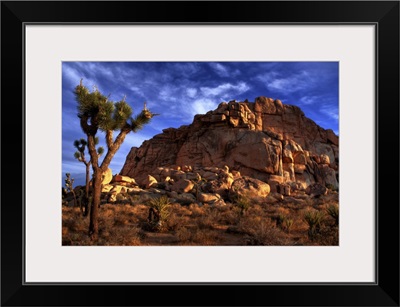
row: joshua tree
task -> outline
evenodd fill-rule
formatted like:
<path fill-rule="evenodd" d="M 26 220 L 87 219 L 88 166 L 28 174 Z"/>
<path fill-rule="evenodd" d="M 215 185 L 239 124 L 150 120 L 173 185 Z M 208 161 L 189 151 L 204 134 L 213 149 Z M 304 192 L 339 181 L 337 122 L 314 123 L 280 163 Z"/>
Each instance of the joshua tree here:
<path fill-rule="evenodd" d="M 68 191 L 72 193 L 74 198 L 74 208 L 77 204 L 77 201 L 75 192 L 73 188 L 74 178 L 71 178 L 70 173 L 66 173 L 65 186 L 67 190 Z"/>
<path fill-rule="evenodd" d="M 152 117 L 156 115 L 152 113 L 145 107 L 136 117 L 132 118 L 132 109 L 126 102 L 124 97 L 121 101 L 115 102 L 111 101 L 96 88 L 91 93 L 83 84 L 81 80 L 79 85 L 75 89 L 75 94 L 78 105 L 78 116 L 80 119 L 80 124 L 83 131 L 87 136 L 87 144 L 93 171 L 93 184 L 92 182 L 93 191 L 90 214 L 89 235 L 92 240 L 97 240 L 98 234 L 98 208 L 100 203 L 102 179 L 102 175 L 107 169 L 112 159 L 124 140 L 127 134 L 131 132 L 136 132 L 141 129 L 144 125 L 149 123 Z M 107 147 L 107 151 L 101 165 L 99 162 L 98 152 L 96 151 L 95 144 L 96 135 L 99 129 L 105 132 L 105 139 Z M 118 135 L 114 139 L 113 134 L 114 131 L 118 131 Z"/>
<path fill-rule="evenodd" d="M 85 155 L 85 150 L 87 146 L 87 142 L 85 139 L 81 138 L 80 140 L 75 140 L 74 143 L 73 143 L 77 150 L 74 154 L 74 157 L 79 161 L 83 163 L 84 163 L 86 170 L 86 177 L 85 196 L 84 200 L 85 206 L 84 216 L 87 216 L 89 211 L 89 205 L 88 207 L 89 199 L 89 185 L 90 177 L 89 179 L 90 174 L 89 174 L 91 162 L 91 160 L 87 161 Z M 99 158 L 104 152 L 104 148 L 102 147 L 98 147 L 97 150 L 97 154 Z M 99 142 L 99 140 L 96 136 L 94 141 L 96 146 Z M 81 201 L 80 208 L 82 212 L 82 203 Z"/>

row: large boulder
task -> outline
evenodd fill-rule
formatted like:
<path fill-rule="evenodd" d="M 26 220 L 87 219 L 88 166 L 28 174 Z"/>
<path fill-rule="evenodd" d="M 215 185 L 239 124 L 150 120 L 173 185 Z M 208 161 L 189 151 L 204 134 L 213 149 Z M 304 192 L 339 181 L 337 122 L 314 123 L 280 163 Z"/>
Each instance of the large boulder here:
<path fill-rule="evenodd" d="M 239 196 L 243 196 L 252 199 L 256 199 L 265 198 L 270 192 L 270 186 L 265 182 L 246 176 L 244 176 L 235 180 L 232 185 L 230 191 L 229 195 L 231 199 L 235 199 L 235 197 Z"/>
<path fill-rule="evenodd" d="M 153 176 L 149 175 L 148 175 L 143 183 L 143 184 L 147 190 L 148 189 L 152 187 L 152 186 L 156 186 L 158 182 L 157 181 Z"/>
<path fill-rule="evenodd" d="M 218 200 L 221 199 L 220 195 L 216 193 L 213 194 L 209 193 L 199 193 L 197 196 L 197 200 L 204 203 L 213 203 Z"/>
<path fill-rule="evenodd" d="M 137 185 L 136 180 L 132 178 L 127 176 L 123 176 L 118 174 L 113 177 L 112 182 L 123 183 L 128 183 L 132 185 Z"/>
<path fill-rule="evenodd" d="M 171 188 L 171 190 L 179 193 L 187 193 L 193 189 L 194 185 L 195 184 L 191 181 L 186 179 L 181 179 L 180 181 L 174 182 Z"/>
<path fill-rule="evenodd" d="M 271 176 L 279 176 L 290 182 L 298 181 L 305 187 L 313 183 L 318 182 L 325 184 L 323 180 L 331 182 L 334 186 L 333 173 L 327 169 L 319 170 L 314 164 L 321 166 L 328 166 L 335 171 L 337 175 L 339 157 L 338 138 L 332 130 L 326 130 L 319 126 L 312 120 L 306 117 L 303 111 L 297 106 L 283 104 L 278 100 L 261 96 L 256 98 L 254 103 L 247 101 L 242 102 L 232 101 L 228 103 L 221 103 L 216 110 L 212 110 L 203 115 L 196 115 L 191 125 L 185 125 L 178 128 L 169 128 L 145 142 L 138 148 L 133 147 L 127 157 L 120 174 L 134 178 L 139 184 L 139 177 L 143 174 L 151 174 L 159 181 L 164 181 L 167 176 L 177 181 L 182 179 L 199 180 L 195 170 L 202 168 L 203 172 L 198 174 L 208 181 L 218 180 L 218 172 L 213 169 L 217 166 L 226 165 L 231 173 L 240 172 L 240 174 L 268 182 Z"/>
<path fill-rule="evenodd" d="M 112 181 L 113 177 L 112 170 L 109 168 L 103 173 L 102 178 L 102 184 L 104 185 L 108 184 Z"/>

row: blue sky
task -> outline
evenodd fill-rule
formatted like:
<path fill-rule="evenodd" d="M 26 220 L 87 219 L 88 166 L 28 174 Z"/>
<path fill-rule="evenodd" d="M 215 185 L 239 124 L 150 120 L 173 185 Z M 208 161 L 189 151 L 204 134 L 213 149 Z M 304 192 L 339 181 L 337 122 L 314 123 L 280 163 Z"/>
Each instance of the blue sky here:
<path fill-rule="evenodd" d="M 233 100 L 242 101 L 246 99 L 253 102 L 258 95 L 279 99 L 285 104 L 298 105 L 309 118 L 325 129 L 331 129 L 338 135 L 338 78 L 339 66 L 338 62 L 63 62 L 62 67 L 62 185 L 64 185 L 65 173 L 70 172 L 75 180 L 75 185 L 84 184 L 84 165 L 73 157 L 74 151 L 73 140 L 85 137 L 80 127 L 73 90 L 82 77 L 85 86 L 92 89 L 94 85 L 105 95 L 111 94 L 109 100 L 119 101 L 126 94 L 126 100 L 132 107 L 135 115 L 142 110 L 144 101 L 151 112 L 161 114 L 153 119 L 151 123 L 138 133 L 130 133 L 110 164 L 113 174 L 119 173 L 132 146 L 140 146 L 143 141 L 151 138 L 166 128 L 190 124 L 195 114 L 203 114 L 216 108 L 220 102 Z M 104 134 L 99 131 L 100 144 L 104 146 Z"/>

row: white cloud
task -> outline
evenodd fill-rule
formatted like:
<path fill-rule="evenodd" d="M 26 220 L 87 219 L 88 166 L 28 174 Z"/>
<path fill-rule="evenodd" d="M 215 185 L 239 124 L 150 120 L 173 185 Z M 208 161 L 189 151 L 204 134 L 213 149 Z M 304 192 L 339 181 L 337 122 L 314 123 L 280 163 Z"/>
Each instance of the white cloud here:
<path fill-rule="evenodd" d="M 98 86 L 98 82 L 97 84 L 93 79 L 89 78 L 88 78 L 87 74 L 83 73 L 72 67 L 67 64 L 64 63 L 62 67 L 62 73 L 65 78 L 72 84 L 75 86 L 79 84 L 80 80 L 83 79 L 83 84 L 91 90 L 92 90 L 93 86 Z M 98 89 L 101 91 L 101 88 Z"/>
<path fill-rule="evenodd" d="M 186 76 L 190 76 L 198 72 L 199 70 L 200 69 L 198 64 L 197 63 L 183 62 L 181 63 L 171 63 L 173 70 L 174 70 L 178 71 L 180 75 Z"/>
<path fill-rule="evenodd" d="M 202 98 L 204 99 L 198 99 L 194 101 L 191 105 L 191 115 L 193 116 L 197 114 L 204 114 L 211 110 L 217 109 L 218 103 L 214 100 L 206 98 Z"/>
<path fill-rule="evenodd" d="M 64 64 L 63 66 L 63 70 L 62 72 L 63 74 L 67 79 L 73 83 L 77 83 L 78 84 L 80 80 L 83 76 L 79 74 L 76 70 L 67 65 Z"/>
<path fill-rule="evenodd" d="M 323 106 L 318 110 L 322 113 L 330 117 L 335 120 L 338 120 L 339 118 L 338 108 L 335 106 L 331 106 L 327 105 L 329 106 Z"/>
<path fill-rule="evenodd" d="M 130 86 L 129 89 L 133 92 L 137 94 L 137 95 L 144 96 L 143 90 L 137 86 Z"/>
<path fill-rule="evenodd" d="M 303 96 L 300 100 L 299 102 L 303 105 L 310 105 L 314 104 L 322 99 L 321 98 L 320 96 Z"/>
<path fill-rule="evenodd" d="M 159 97 L 161 100 L 168 101 L 176 101 L 177 99 L 176 95 L 177 95 L 176 91 L 177 89 L 172 88 L 169 86 L 163 86 L 161 89 L 160 93 L 159 91 Z"/>
<path fill-rule="evenodd" d="M 187 96 L 191 97 L 189 98 L 193 98 L 195 97 L 197 93 L 197 89 L 193 88 L 188 88 L 186 91 Z"/>
<path fill-rule="evenodd" d="M 101 62 L 99 63 L 90 62 L 90 63 L 81 62 L 76 64 L 79 65 L 77 66 L 90 70 L 92 74 L 97 76 L 101 75 L 104 77 L 110 78 L 110 79 L 114 78 L 114 75 L 111 69 L 106 69 L 102 63 Z"/>
<path fill-rule="evenodd" d="M 316 80 L 314 76 L 310 75 L 309 73 L 305 71 L 286 77 L 281 77 L 281 73 L 273 71 L 268 73 L 256 76 L 256 79 L 264 83 L 268 89 L 278 91 L 283 91 L 289 93 L 295 92 L 300 90 L 304 90 L 313 86 Z"/>
<path fill-rule="evenodd" d="M 230 69 L 226 66 L 222 64 L 218 63 L 209 63 L 209 66 L 213 69 L 215 73 L 221 77 L 233 77 L 237 76 L 241 74 L 240 70 L 237 69 L 235 70 Z"/>
<path fill-rule="evenodd" d="M 237 76 L 241 74 L 241 71 L 237 69 L 231 73 L 231 76 Z"/>
<path fill-rule="evenodd" d="M 240 82 L 239 84 L 233 85 L 229 83 L 226 83 L 213 88 L 209 87 L 201 87 L 200 89 L 203 94 L 207 96 L 216 96 L 225 95 L 229 93 L 234 94 L 240 94 L 245 92 L 249 90 L 251 88 L 244 82 Z"/>
<path fill-rule="evenodd" d="M 215 73 L 222 77 L 227 77 L 229 76 L 229 72 L 227 68 L 223 65 L 218 63 L 209 63 L 210 67 L 213 69 Z"/>
<path fill-rule="evenodd" d="M 279 73 L 274 71 L 272 71 L 262 74 L 260 74 L 255 77 L 255 79 L 261 82 L 266 83 L 272 82 L 273 80 L 279 76 Z"/>

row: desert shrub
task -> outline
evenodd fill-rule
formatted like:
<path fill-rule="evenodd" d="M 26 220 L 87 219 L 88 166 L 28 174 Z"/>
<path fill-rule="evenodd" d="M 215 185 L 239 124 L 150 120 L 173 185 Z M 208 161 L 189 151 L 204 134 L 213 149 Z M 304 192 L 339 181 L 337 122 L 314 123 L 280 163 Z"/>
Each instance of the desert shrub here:
<path fill-rule="evenodd" d="M 116 200 L 119 202 L 121 202 L 125 201 L 126 198 L 121 194 L 117 194 L 116 196 Z"/>
<path fill-rule="evenodd" d="M 118 227 L 107 229 L 101 229 L 99 232 L 99 240 L 98 245 L 121 246 L 137 246 L 142 244 L 143 233 L 139 228 L 132 226 L 128 226 L 126 227 Z"/>
<path fill-rule="evenodd" d="M 138 203 L 140 198 L 138 195 L 128 195 L 127 198 L 128 202 L 130 205 L 134 205 Z"/>
<path fill-rule="evenodd" d="M 320 232 L 317 236 L 315 241 L 316 241 L 318 245 L 333 246 L 338 246 L 339 244 L 339 234 L 338 227 L 334 226 L 334 227 L 327 226 L 329 227 L 322 227 Z"/>
<path fill-rule="evenodd" d="M 188 223 L 187 222 L 188 218 L 176 212 L 172 211 L 167 220 L 165 224 L 166 229 L 170 231 L 176 231 L 181 228 Z"/>
<path fill-rule="evenodd" d="M 84 246 L 95 245 L 111 245 L 115 246 L 130 245 L 143 245 L 144 233 L 140 230 L 138 220 L 138 210 L 140 206 L 133 207 L 129 205 L 114 205 L 108 204 L 101 207 L 99 217 L 99 238 L 97 242 L 91 241 L 87 235 L 89 224 L 89 220 L 82 217 L 79 208 L 68 207 L 64 207 L 62 211 L 62 245 L 80 245 Z M 147 209 L 144 205 L 142 209 Z"/>
<path fill-rule="evenodd" d="M 326 208 L 326 212 L 335 220 L 335 225 L 338 225 L 339 223 L 339 206 L 335 204 L 331 204 Z"/>
<path fill-rule="evenodd" d="M 229 209 L 219 213 L 219 220 L 221 224 L 228 225 L 235 225 L 238 223 L 239 219 L 237 212 L 235 211 L 233 206 L 231 206 L 228 208 Z"/>
<path fill-rule="evenodd" d="M 238 225 L 238 231 L 242 233 L 247 235 L 246 240 L 246 244 L 251 245 L 271 245 L 275 246 L 280 245 L 285 245 L 286 243 L 284 239 L 284 236 L 279 228 L 277 228 L 270 218 L 251 217 L 249 218 L 242 218 Z"/>
<path fill-rule="evenodd" d="M 310 197 L 308 197 L 304 199 L 305 205 L 310 207 L 314 206 L 315 202 L 315 200 Z"/>
<path fill-rule="evenodd" d="M 190 230 L 186 227 L 181 227 L 176 231 L 176 235 L 180 242 L 181 243 L 185 243 L 191 240 L 192 235 Z"/>
<path fill-rule="evenodd" d="M 218 209 L 214 208 L 206 208 L 205 214 L 196 219 L 197 225 L 200 229 L 210 229 L 214 227 L 212 226 L 219 222 L 219 213 Z"/>
<path fill-rule="evenodd" d="M 248 209 L 246 213 L 246 214 L 251 215 L 264 216 L 266 214 L 266 210 L 264 209 L 262 205 L 258 204 L 251 204 L 251 205 Z"/>
<path fill-rule="evenodd" d="M 113 226 L 121 227 L 125 226 L 129 224 L 129 218 L 128 220 L 127 216 L 123 215 L 115 215 L 114 217 L 114 221 Z"/>
<path fill-rule="evenodd" d="M 280 229 L 287 231 L 285 232 L 290 233 L 290 230 L 294 222 L 294 219 L 288 216 L 288 215 L 281 212 L 277 215 L 273 217 L 273 221 L 274 219 L 276 222 L 276 226 L 282 228 Z"/>
<path fill-rule="evenodd" d="M 304 213 L 303 219 L 307 224 L 309 228 L 308 233 L 310 239 L 313 239 L 318 231 L 319 231 L 324 217 L 324 213 L 322 211 L 314 210 L 309 210 Z"/>
<path fill-rule="evenodd" d="M 188 207 L 191 213 L 191 217 L 194 218 L 200 217 L 204 215 L 207 209 L 207 205 L 200 206 L 197 204 L 190 204 Z"/>
<path fill-rule="evenodd" d="M 176 231 L 176 235 L 179 241 L 179 245 L 197 245 L 201 246 L 210 245 L 217 245 L 219 241 L 218 234 L 214 231 L 210 229 L 201 229 L 195 226 L 196 227 L 183 227 Z"/>
<path fill-rule="evenodd" d="M 207 229 L 196 229 L 192 232 L 191 241 L 197 245 L 203 245 L 201 246 L 210 245 L 217 245 L 219 241 L 218 235 L 213 230 Z"/>

